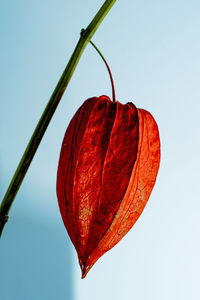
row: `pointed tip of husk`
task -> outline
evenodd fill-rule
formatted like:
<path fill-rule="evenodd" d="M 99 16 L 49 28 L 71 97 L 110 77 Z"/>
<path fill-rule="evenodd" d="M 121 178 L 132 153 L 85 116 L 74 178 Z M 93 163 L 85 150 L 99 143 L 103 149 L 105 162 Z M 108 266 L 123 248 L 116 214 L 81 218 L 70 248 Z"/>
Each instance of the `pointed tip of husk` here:
<path fill-rule="evenodd" d="M 81 279 L 84 279 L 92 267 L 94 265 L 80 264 L 81 269 L 82 273 Z"/>
<path fill-rule="evenodd" d="M 84 279 L 86 277 L 87 273 L 88 272 L 82 272 L 81 280 L 82 279 Z"/>

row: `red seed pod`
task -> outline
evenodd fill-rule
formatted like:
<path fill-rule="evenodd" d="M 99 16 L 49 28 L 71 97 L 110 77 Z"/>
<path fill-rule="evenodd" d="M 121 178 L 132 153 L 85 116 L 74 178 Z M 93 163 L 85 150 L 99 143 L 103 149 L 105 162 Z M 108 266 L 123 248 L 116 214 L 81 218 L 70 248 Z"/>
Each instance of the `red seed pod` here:
<path fill-rule="evenodd" d="M 67 128 L 61 150 L 57 178 L 57 195 L 62 218 L 71 240 L 77 251 L 83 278 L 98 259 L 106 252 L 116 245 L 131 228 L 140 216 L 147 202 L 155 182 L 160 162 L 160 143 L 157 125 L 151 114 L 143 109 L 137 109 L 133 103 L 121 104 L 117 102 L 113 102 L 106 96 L 86 100 L 78 110 Z"/>

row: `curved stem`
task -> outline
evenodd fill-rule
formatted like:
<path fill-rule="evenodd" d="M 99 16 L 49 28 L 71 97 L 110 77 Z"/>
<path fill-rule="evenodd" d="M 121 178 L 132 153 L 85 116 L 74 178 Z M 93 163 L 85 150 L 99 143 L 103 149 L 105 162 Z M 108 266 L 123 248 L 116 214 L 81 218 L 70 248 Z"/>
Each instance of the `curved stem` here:
<path fill-rule="evenodd" d="M 82 54 L 85 48 L 99 26 L 109 11 L 116 1 L 117 0 L 106 0 L 96 15 L 86 29 L 81 35 L 76 47 L 56 87 L 40 119 L 23 155 L 15 173 L 8 188 L 6 193 L 1 203 L 0 210 L 0 237 L 3 230 L 5 224 L 8 219 L 8 214 L 17 193 L 34 156 L 43 136 L 54 113 L 67 86 L 72 76 Z"/>
<path fill-rule="evenodd" d="M 111 83 L 112 89 L 112 96 L 113 102 L 116 102 L 115 93 L 114 83 L 111 71 L 108 64 L 106 60 L 100 51 L 95 44 L 91 41 L 90 42 L 92 45 L 96 50 L 99 54 L 103 60 L 106 66 L 109 73 Z"/>

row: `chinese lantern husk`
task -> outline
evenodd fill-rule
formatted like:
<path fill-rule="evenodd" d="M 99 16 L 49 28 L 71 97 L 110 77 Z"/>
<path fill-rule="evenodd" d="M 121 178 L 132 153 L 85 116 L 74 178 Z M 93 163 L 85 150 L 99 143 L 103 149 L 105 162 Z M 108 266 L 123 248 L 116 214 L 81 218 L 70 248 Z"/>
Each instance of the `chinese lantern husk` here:
<path fill-rule="evenodd" d="M 106 252 L 119 242 L 122 238 L 131 228 L 137 220 L 142 212 L 147 202 L 155 182 L 159 166 L 160 158 L 160 145 L 158 129 L 155 121 L 149 112 L 141 109 L 136 109 L 133 104 L 124 105 L 117 103 L 113 104 L 108 97 L 102 96 L 99 98 L 92 98 L 84 102 L 73 118 L 66 132 L 61 151 L 58 171 L 57 186 L 57 190 L 59 205 L 64 224 L 77 251 L 82 272 L 83 279 L 96 261 Z M 114 136 L 114 123 L 115 121 L 116 134 L 120 132 L 119 141 L 120 144 L 120 137 L 124 144 L 121 146 L 113 142 L 113 146 L 119 147 L 123 158 L 123 151 L 127 151 L 128 158 L 126 172 L 119 175 L 119 182 L 117 176 L 113 182 L 113 169 L 116 165 L 112 163 L 109 170 L 109 156 L 114 155 L 108 149 L 104 149 L 105 145 L 96 145 L 95 135 L 100 138 L 102 134 L 102 143 L 108 143 L 107 138 L 113 137 L 113 141 L 115 141 Z M 102 171 L 105 179 L 110 178 L 109 189 L 105 187 L 106 181 L 102 187 L 104 195 L 98 191 L 99 184 L 91 179 L 90 183 L 85 182 L 91 178 L 88 172 L 85 176 L 83 171 L 88 170 L 87 166 L 90 167 L 91 172 Z M 101 195 L 100 200 L 107 201 L 113 200 L 103 196 L 111 196 L 118 199 L 109 211 L 105 211 L 105 220 L 103 220 L 104 215 L 102 212 L 103 202 L 98 208 L 99 195 Z M 90 166 L 90 159 L 94 159 L 98 149 L 102 147 L 102 151 L 106 150 L 107 160 L 106 166 L 104 166 L 105 161 L 101 161 L 101 156 L 93 170 Z M 101 128 L 101 117 L 98 119 L 98 111 L 103 110 L 102 106 L 106 101 L 105 120 L 106 124 Z M 87 195 L 87 188 L 89 188 L 89 193 L 94 193 L 94 204 L 91 197 Z M 123 130 L 128 131 L 133 138 L 129 139 L 129 133 L 124 139 Z M 128 123 L 123 126 L 123 121 L 124 115 Z M 105 169 L 111 172 L 111 177 L 106 173 Z M 121 189 L 116 190 L 122 180 Z M 98 190 L 91 190 L 91 185 Z M 128 110 L 128 120 L 127 117 L 126 110 Z M 90 135 L 93 137 L 90 142 Z M 130 149 L 127 148 L 130 142 Z M 102 105 L 100 110 L 98 105 Z M 96 106 L 97 111 L 93 110 Z M 94 154 L 90 152 L 94 150 Z"/>

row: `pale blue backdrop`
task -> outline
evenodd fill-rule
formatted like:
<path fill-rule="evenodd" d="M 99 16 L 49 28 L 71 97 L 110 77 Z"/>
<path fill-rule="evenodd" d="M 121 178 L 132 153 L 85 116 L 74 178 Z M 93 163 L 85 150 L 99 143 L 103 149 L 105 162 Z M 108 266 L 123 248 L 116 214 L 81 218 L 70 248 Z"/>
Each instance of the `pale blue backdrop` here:
<path fill-rule="evenodd" d="M 102 61 L 90 45 L 86 49 L 40 146 L 20 190 L 10 213 L 10 218 L 0 242 L 0 299 L 6 300 L 49 299 L 101 300 L 105 299 L 148 300 L 200 300 L 199 280 L 200 260 L 200 221 L 199 180 L 200 158 L 200 117 L 200 41 L 199 37 L 200 21 L 200 0 L 147 1 L 141 0 L 118 0 L 92 39 L 99 47 L 108 61 L 114 77 L 117 100 L 123 103 L 132 101 L 139 107 L 149 110 L 154 116 L 159 126 L 162 148 L 162 160 L 156 185 L 144 212 L 134 227 L 117 246 L 99 260 L 84 280 L 80 280 L 80 272 L 76 254 L 67 235 L 59 214 L 55 189 L 57 165 L 63 135 L 71 118 L 83 101 L 90 97 L 105 94 L 111 96 L 109 77 Z M 0 93 L 1 97 L 0 122 L 0 194 L 2 198 L 29 139 L 46 104 L 79 38 L 81 28 L 86 27 L 104 1 L 96 0 L 55 0 L 0 0 Z"/>

